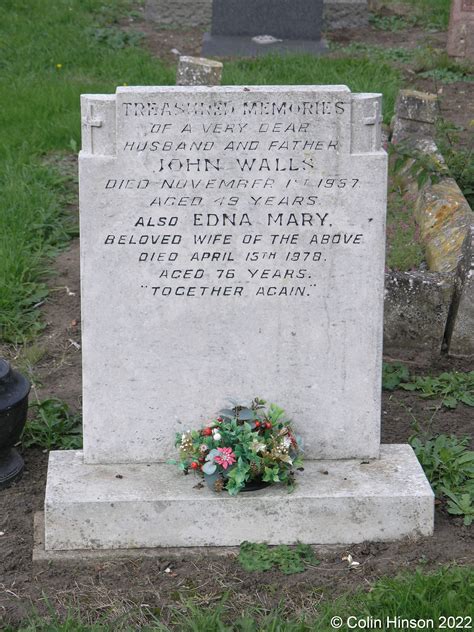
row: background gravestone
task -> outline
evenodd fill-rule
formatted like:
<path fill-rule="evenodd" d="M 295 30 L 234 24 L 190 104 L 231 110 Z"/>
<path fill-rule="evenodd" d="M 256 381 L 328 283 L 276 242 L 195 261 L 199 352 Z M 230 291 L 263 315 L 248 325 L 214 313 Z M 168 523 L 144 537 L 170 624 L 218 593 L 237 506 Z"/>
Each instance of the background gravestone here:
<path fill-rule="evenodd" d="M 353 94 L 344 86 L 194 87 L 118 88 L 116 95 L 82 95 L 83 135 L 80 170 L 84 452 L 51 452 L 45 505 L 46 549 L 230 545 L 246 540 L 280 542 L 355 542 L 367 539 L 388 539 L 432 531 L 433 495 L 410 446 L 380 446 L 381 363 L 387 156 L 381 148 L 381 95 Z M 174 434 L 203 423 L 232 398 L 251 400 L 255 395 L 284 406 L 303 439 L 306 463 L 294 495 L 276 487 L 236 498 L 220 496 L 206 489 L 197 490 L 165 462 L 174 454 Z M 267 520 L 272 511 L 280 516 L 278 522 Z"/>
<path fill-rule="evenodd" d="M 474 60 L 474 0 L 452 0 L 448 34 L 447 51 L 449 55 L 461 59 Z"/>
<path fill-rule="evenodd" d="M 230 55 L 251 56 L 273 52 L 294 52 L 298 51 L 320 53 L 327 48 L 321 41 L 321 31 L 323 15 L 323 0 L 213 0 L 211 33 L 204 36 L 203 47 L 203 55 L 211 55 L 226 56 Z"/>

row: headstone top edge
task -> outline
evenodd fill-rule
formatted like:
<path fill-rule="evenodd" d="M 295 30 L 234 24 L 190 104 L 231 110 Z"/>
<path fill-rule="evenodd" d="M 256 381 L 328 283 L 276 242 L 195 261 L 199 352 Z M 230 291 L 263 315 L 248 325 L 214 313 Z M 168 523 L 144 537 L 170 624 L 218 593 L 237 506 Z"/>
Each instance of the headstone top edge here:
<path fill-rule="evenodd" d="M 157 94 L 158 93 L 206 93 L 210 91 L 214 93 L 239 93 L 243 92 L 272 93 L 280 93 L 290 91 L 303 93 L 310 92 L 333 93 L 343 93 L 352 94 L 350 89 L 345 85 L 241 85 L 239 86 L 125 86 L 118 86 L 116 90 L 116 95 L 139 93 Z"/>
<path fill-rule="evenodd" d="M 94 94 L 87 93 L 85 94 L 81 94 L 81 99 L 82 101 L 93 100 L 110 101 L 114 101 L 115 99 L 115 94 L 102 93 Z"/>

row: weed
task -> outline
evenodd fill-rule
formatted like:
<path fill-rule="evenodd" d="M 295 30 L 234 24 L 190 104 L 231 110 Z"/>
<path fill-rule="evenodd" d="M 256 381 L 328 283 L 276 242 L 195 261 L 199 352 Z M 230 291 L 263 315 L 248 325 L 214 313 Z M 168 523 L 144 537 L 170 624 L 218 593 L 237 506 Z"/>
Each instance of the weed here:
<path fill-rule="evenodd" d="M 442 118 L 437 121 L 436 136 L 436 143 L 446 162 L 450 174 L 456 181 L 471 207 L 474 208 L 474 149 L 460 149 L 456 146 L 459 141 L 459 132 L 463 129 Z"/>
<path fill-rule="evenodd" d="M 464 523 L 469 526 L 474 518 L 474 451 L 468 450 L 469 438 L 460 439 L 454 436 L 449 436 L 442 434 L 435 438 L 423 440 L 417 436 L 411 438 L 410 443 L 414 450 L 437 497 L 448 497 L 447 509 L 450 514 L 464 515 Z"/>
<path fill-rule="evenodd" d="M 474 371 L 468 372 L 445 372 L 436 377 L 429 376 L 421 377 L 414 377 L 411 382 L 400 384 L 400 387 L 406 390 L 419 392 L 421 397 L 430 398 L 441 398 L 443 405 L 448 408 L 456 408 L 459 402 L 461 402 L 469 406 L 474 406 Z"/>
<path fill-rule="evenodd" d="M 71 413 L 67 404 L 59 399 L 55 398 L 50 398 L 30 405 L 30 410 L 36 411 L 34 417 L 27 421 L 22 437 L 22 442 L 25 447 L 37 446 L 46 450 L 59 449 L 80 449 L 82 445 L 82 432 L 80 415 Z"/>
<path fill-rule="evenodd" d="M 412 27 L 416 24 L 417 20 L 415 16 L 386 15 L 382 16 L 377 14 L 369 14 L 369 23 L 375 28 L 379 30 L 397 32 Z"/>
<path fill-rule="evenodd" d="M 309 545 L 299 544 L 292 548 L 284 545 L 270 547 L 266 544 L 259 544 L 247 542 L 243 542 L 240 546 L 238 560 L 244 570 L 249 572 L 254 571 L 265 571 L 270 570 L 274 567 L 278 568 L 285 574 L 291 574 L 303 572 L 308 564 L 320 564 L 315 558 L 313 551 Z"/>
<path fill-rule="evenodd" d="M 107 27 L 103 28 L 92 28 L 87 31 L 88 34 L 99 43 L 113 50 L 117 50 L 129 47 L 138 46 L 144 38 L 144 34 L 139 32 L 128 32 L 116 27 Z"/>
<path fill-rule="evenodd" d="M 390 47 L 368 44 L 361 42 L 353 42 L 347 45 L 342 45 L 334 42 L 330 42 L 330 47 L 333 51 L 338 52 L 346 56 L 351 56 L 356 55 L 366 57 L 373 61 L 378 60 L 384 62 L 390 62 L 407 64 L 411 62 L 417 54 L 416 49 Z"/>
<path fill-rule="evenodd" d="M 402 0 L 407 4 L 411 5 L 413 12 L 412 20 L 415 19 L 415 24 L 427 28 L 445 30 L 448 28 L 450 12 L 451 0 Z"/>
<path fill-rule="evenodd" d="M 419 76 L 426 78 L 430 78 L 438 82 L 447 84 L 452 83 L 459 82 L 463 81 L 470 82 L 474 81 L 474 77 L 459 71 L 455 71 L 443 68 L 435 68 L 431 70 L 419 73 Z"/>
<path fill-rule="evenodd" d="M 385 390 L 393 391 L 403 382 L 408 382 L 410 378 L 409 370 L 405 365 L 399 362 L 389 363 L 383 361 L 382 372 L 382 388 Z"/>

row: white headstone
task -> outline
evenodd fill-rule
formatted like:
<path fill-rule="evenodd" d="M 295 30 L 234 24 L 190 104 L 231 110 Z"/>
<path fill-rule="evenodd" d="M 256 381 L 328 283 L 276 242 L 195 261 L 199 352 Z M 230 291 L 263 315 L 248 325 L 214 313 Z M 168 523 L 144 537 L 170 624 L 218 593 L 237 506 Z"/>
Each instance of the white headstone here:
<path fill-rule="evenodd" d="M 295 86 L 287 87 L 118 87 L 116 95 L 86 95 L 82 96 L 83 136 L 80 170 L 84 452 L 51 455 L 46 502 L 46 549 L 210 545 L 208 525 L 219 515 L 220 533 L 217 544 L 231 545 L 245 539 L 285 542 L 345 542 L 398 537 L 432 530 L 433 495 L 409 446 L 380 448 L 381 363 L 387 156 L 381 148 L 381 94 L 352 94 L 346 86 Z M 207 490 L 196 491 L 164 462 L 174 455 L 174 433 L 201 425 L 232 398 L 249 401 L 256 396 L 283 405 L 304 440 L 306 466 L 294 496 L 276 488 L 229 501 Z M 266 512 L 279 513 L 278 525 L 269 528 Z M 120 480 L 113 476 L 120 463 Z"/>
<path fill-rule="evenodd" d="M 307 458 L 377 457 L 379 448 L 382 309 L 386 191 L 386 154 L 378 148 L 379 95 L 352 95 L 346 86 L 304 87 L 256 88 L 118 88 L 115 100 L 89 95 L 82 98 L 86 142 L 80 160 L 85 457 L 88 462 L 132 462 L 163 461 L 173 455 L 173 432 L 197 425 L 233 398 L 249 400 L 256 396 L 281 403 L 301 427 Z M 115 132 L 115 143 L 110 142 L 108 130 Z"/>

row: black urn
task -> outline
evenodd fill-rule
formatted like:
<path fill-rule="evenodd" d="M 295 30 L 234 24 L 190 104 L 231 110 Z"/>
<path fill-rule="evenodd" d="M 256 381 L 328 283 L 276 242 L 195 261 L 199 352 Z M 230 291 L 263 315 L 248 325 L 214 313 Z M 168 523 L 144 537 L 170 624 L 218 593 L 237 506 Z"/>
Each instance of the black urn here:
<path fill-rule="evenodd" d="M 30 389 L 30 382 L 18 372 L 12 369 L 8 361 L 0 358 L 0 489 L 5 488 L 21 476 L 24 468 L 24 462 L 17 450 L 13 447 L 19 440 L 26 421 L 28 406 L 28 396 Z"/>

